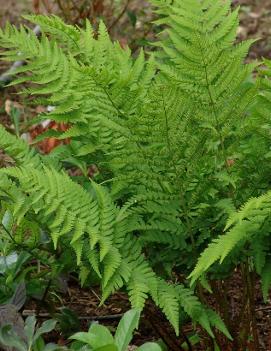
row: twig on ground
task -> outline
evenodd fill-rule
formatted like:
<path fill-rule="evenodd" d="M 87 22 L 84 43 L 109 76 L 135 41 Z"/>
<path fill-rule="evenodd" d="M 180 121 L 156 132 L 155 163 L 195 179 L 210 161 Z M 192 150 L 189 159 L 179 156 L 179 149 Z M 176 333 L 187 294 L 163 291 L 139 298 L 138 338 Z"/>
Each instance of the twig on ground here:
<path fill-rule="evenodd" d="M 124 6 L 124 7 L 120 13 L 116 18 L 111 24 L 108 28 L 108 32 L 110 32 L 120 20 L 126 12 L 128 8 L 130 1 L 131 0 L 127 0 L 125 5 Z"/>
<path fill-rule="evenodd" d="M 121 314 L 106 315 L 100 316 L 78 316 L 78 319 L 81 320 L 88 320 L 99 321 L 108 320 L 121 319 L 123 315 L 123 313 L 119 313 Z M 33 310 L 25 310 L 21 313 L 24 317 L 31 316 L 35 315 L 35 311 Z M 42 319 L 50 318 L 52 316 L 48 313 L 39 313 L 39 315 L 35 317 Z"/>

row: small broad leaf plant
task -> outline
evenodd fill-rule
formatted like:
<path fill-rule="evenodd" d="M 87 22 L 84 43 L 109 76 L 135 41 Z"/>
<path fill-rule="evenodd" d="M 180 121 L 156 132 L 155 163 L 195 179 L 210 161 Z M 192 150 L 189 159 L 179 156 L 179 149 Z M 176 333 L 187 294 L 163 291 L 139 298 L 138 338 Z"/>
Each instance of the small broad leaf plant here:
<path fill-rule="evenodd" d="M 0 342 L 5 347 L 11 347 L 17 351 L 63 351 L 67 350 L 76 351 L 126 351 L 132 339 L 134 331 L 138 326 L 140 315 L 140 311 L 136 310 L 130 310 L 124 314 L 118 326 L 114 338 L 107 327 L 105 327 L 94 322 L 90 327 L 88 332 L 79 332 L 71 336 L 70 339 L 74 340 L 69 348 L 59 346 L 52 343 L 46 344 L 41 336 L 54 330 L 57 322 L 53 320 L 47 320 L 38 328 L 36 325 L 36 318 L 33 316 L 27 317 L 23 331 L 20 336 L 17 332 L 15 327 L 10 325 L 4 326 L 0 329 Z M 162 351 L 162 348 L 156 343 L 148 342 L 143 345 L 135 349 L 139 351 Z"/>

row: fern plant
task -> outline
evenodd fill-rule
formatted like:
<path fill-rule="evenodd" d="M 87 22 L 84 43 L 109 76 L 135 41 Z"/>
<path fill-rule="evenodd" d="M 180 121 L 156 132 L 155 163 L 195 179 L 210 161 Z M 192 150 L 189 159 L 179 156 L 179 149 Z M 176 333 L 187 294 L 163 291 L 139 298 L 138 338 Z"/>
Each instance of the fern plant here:
<path fill-rule="evenodd" d="M 267 297 L 268 289 L 271 281 L 268 274 L 270 243 L 268 239 L 269 235 L 270 190 L 268 190 L 270 186 L 266 173 L 269 169 L 265 162 L 269 160 L 270 154 L 270 122 L 269 118 L 270 102 L 270 82 L 269 78 L 271 65 L 269 61 L 265 60 L 263 69 L 260 70 L 259 91 L 258 95 L 250 111 L 250 117 L 244 125 L 246 132 L 250 133 L 250 140 L 246 143 L 244 156 L 249 156 L 247 163 L 252 161 L 253 154 L 258 147 L 261 151 L 263 160 L 258 175 L 259 191 L 255 186 L 250 188 L 250 196 L 245 203 L 238 210 L 234 210 L 229 213 L 229 217 L 224 228 L 224 233 L 217 237 L 202 254 L 198 261 L 197 265 L 191 274 L 192 282 L 196 280 L 214 264 L 218 259 L 220 264 L 230 255 L 239 254 L 248 243 L 247 254 L 252 259 L 254 267 L 257 273 L 262 276 L 263 282 L 264 296 Z M 255 177 L 255 173 L 253 173 L 246 178 Z M 257 197 L 251 197 L 256 194 L 260 195 Z M 255 130 L 255 126 L 259 127 Z"/>
<path fill-rule="evenodd" d="M 17 162 L 15 166 L 1 170 L 1 203 L 11 211 L 19 224 L 24 218 L 33 217 L 50 233 L 55 249 L 62 245 L 72 247 L 76 256 L 82 282 L 86 281 L 92 269 L 101 280 L 104 301 L 115 290 L 126 287 L 133 307 L 142 309 L 148 295 L 162 308 L 178 334 L 181 311 L 197 322 L 213 336 L 212 326 L 217 327 L 230 337 L 221 319 L 204 306 L 188 287 L 186 278 L 194 266 L 201 251 L 223 230 L 227 217 L 251 196 L 251 188 L 256 196 L 262 194 L 269 185 L 270 163 L 267 157 L 259 169 L 258 160 L 263 153 L 268 154 L 269 145 L 261 134 L 253 135 L 260 118 L 256 108 L 260 93 L 260 84 L 251 77 L 258 63 L 243 63 L 252 41 L 235 44 L 238 25 L 238 10 L 231 11 L 231 2 L 227 0 L 152 0 L 158 18 L 156 22 L 165 28 L 154 45 L 158 50 L 146 57 L 143 51 L 134 59 L 129 50 L 110 40 L 104 25 L 100 23 L 98 34 L 94 33 L 89 23 L 82 29 L 63 23 L 58 17 L 30 16 L 26 18 L 41 26 L 43 33 L 39 41 L 25 26 L 18 29 L 8 24 L 0 34 L 3 59 L 13 61 L 19 57 L 27 63 L 13 73 L 20 76 L 13 83 L 32 82 L 23 93 L 37 96 L 37 102 L 54 106 L 54 111 L 39 116 L 38 120 L 49 119 L 66 123 L 70 127 L 64 132 L 47 131 L 42 137 L 54 136 L 63 139 L 70 138 L 70 144 L 56 148 L 48 157 L 39 154 L 1 128 L 0 146 Z M 71 179 L 67 171 L 67 165 L 72 159 L 85 168 L 94 163 L 99 171 L 93 179 Z M 229 275 L 237 259 L 228 261 L 214 276 Z M 194 276 L 198 277 L 210 264 L 198 267 Z M 173 283 L 173 277 L 177 278 L 178 284 Z M 259 176 L 262 184 L 256 183 Z M 217 249 L 216 259 L 220 257 Z"/>
<path fill-rule="evenodd" d="M 247 255 L 252 259 L 252 263 L 257 274 L 261 276 L 262 280 L 263 295 L 266 301 L 271 282 L 269 269 L 270 265 L 270 259 L 269 254 L 270 250 L 269 231 L 270 201 L 270 191 L 266 191 L 269 187 L 269 181 L 264 185 L 263 194 L 257 197 L 251 197 L 242 205 L 238 211 L 232 211 L 226 223 L 223 234 L 216 238 L 201 255 L 195 268 L 191 274 L 192 281 L 196 280 L 205 272 L 218 260 L 221 265 L 228 256 L 240 253 L 247 245 Z M 269 78 L 271 65 L 269 61 L 264 61 L 265 67 L 260 72 L 260 92 L 251 111 L 251 118 L 247 122 L 246 129 L 252 131 L 256 124 L 258 128 L 254 133 L 253 141 L 248 144 L 249 147 L 256 146 L 255 142 L 261 145 L 263 159 L 269 160 L 270 136 L 269 132 L 270 128 L 269 114 L 270 106 L 270 82 Z M 263 162 L 263 175 L 268 169 Z M 250 196 L 257 192 L 252 187 Z M 262 178 L 260 186 L 262 186 Z M 265 148 L 262 147 L 264 143 Z"/>

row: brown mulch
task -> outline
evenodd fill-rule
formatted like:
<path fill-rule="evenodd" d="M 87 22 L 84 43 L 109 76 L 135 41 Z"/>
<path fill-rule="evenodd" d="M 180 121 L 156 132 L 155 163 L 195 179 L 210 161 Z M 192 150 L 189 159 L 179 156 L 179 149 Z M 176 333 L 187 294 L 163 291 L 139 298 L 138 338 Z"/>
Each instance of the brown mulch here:
<path fill-rule="evenodd" d="M 62 303 L 56 300 L 56 306 L 57 310 L 61 307 L 65 306 L 74 312 L 79 317 L 81 325 L 81 330 L 87 331 L 91 323 L 97 322 L 109 327 L 114 332 L 121 317 L 126 311 L 130 309 L 130 304 L 125 293 L 120 292 L 113 295 L 100 307 L 99 306 L 101 299 L 99 288 L 80 288 L 78 284 L 72 281 L 69 286 L 68 291 L 64 296 L 60 295 Z M 156 341 L 160 339 L 168 346 L 168 350 L 176 351 L 184 349 L 180 346 L 185 344 L 185 340 L 196 332 L 200 338 L 200 342 L 193 346 L 192 351 L 206 351 L 209 346 L 212 351 L 212 342 L 206 333 L 198 327 L 195 331 L 192 323 L 187 323 L 181 327 L 181 337 L 176 337 L 173 330 L 162 313 L 149 301 L 147 303 L 142 315 L 140 327 L 134 334 L 133 344 L 138 346 L 148 341 Z M 260 350 L 265 351 L 271 351 L 271 300 L 266 304 L 263 302 L 259 280 L 257 281 L 255 303 L 256 301 L 256 318 L 259 336 Z M 236 271 L 231 279 L 225 281 L 225 290 L 229 307 L 231 323 L 238 319 L 242 303 L 241 301 L 243 290 L 239 271 Z M 221 308 L 214 299 L 214 295 L 204 292 L 206 302 L 214 309 L 220 312 Z M 224 346 L 222 351 L 236 351 L 228 340 L 218 333 L 220 340 Z M 53 333 L 47 340 L 65 344 L 66 342 L 65 338 L 59 334 Z M 25 311 L 32 313 L 37 310 L 37 305 L 33 300 L 25 306 Z M 40 315 L 42 319 L 49 318 L 47 309 L 40 309 Z M 236 324 L 236 330 L 233 332 L 238 335 L 240 326 Z M 254 351 L 252 345 L 248 344 L 248 351 Z"/>
<path fill-rule="evenodd" d="M 140 329 L 136 332 L 133 343 L 138 346 L 147 341 L 153 341 L 159 339 L 163 339 L 168 346 L 170 350 L 178 350 L 185 341 L 184 335 L 189 336 L 194 333 L 193 326 L 189 323 L 182 327 L 183 334 L 178 339 L 175 335 L 173 330 L 161 312 L 153 306 L 152 302 L 148 302 L 142 317 Z M 125 294 L 119 293 L 112 296 L 103 306 L 99 308 L 99 293 L 97 289 L 83 290 L 79 289 L 78 286 L 73 286 L 70 291 L 70 298 L 65 298 L 65 304 L 79 315 L 100 316 L 119 314 L 123 313 L 131 307 Z M 258 281 L 256 287 L 256 316 L 259 335 L 260 345 L 262 351 L 271 351 L 271 299 L 266 305 L 263 301 L 261 291 L 260 282 Z M 227 281 L 227 298 L 230 308 L 230 316 L 233 321 L 237 318 L 241 307 L 241 301 L 243 289 L 239 271 L 236 271 L 233 277 Z M 201 338 L 201 342 L 192 348 L 195 351 L 206 351 L 208 345 L 211 341 L 201 329 L 197 330 Z M 206 293 L 206 298 L 210 306 L 214 307 L 218 312 L 220 308 L 214 301 L 213 296 Z M 117 321 L 103 320 L 102 323 L 108 326 L 116 326 Z M 223 351 L 230 351 L 232 347 L 226 349 L 226 343 Z M 254 350 L 248 345 L 248 350 Z M 239 325 L 235 326 L 238 330 Z"/>
<path fill-rule="evenodd" d="M 257 42 L 253 46 L 250 52 L 249 56 L 254 59 L 261 59 L 261 57 L 271 58 L 271 0 L 234 0 L 234 5 L 241 5 L 240 15 L 239 38 L 243 40 L 248 39 L 257 39 Z"/>

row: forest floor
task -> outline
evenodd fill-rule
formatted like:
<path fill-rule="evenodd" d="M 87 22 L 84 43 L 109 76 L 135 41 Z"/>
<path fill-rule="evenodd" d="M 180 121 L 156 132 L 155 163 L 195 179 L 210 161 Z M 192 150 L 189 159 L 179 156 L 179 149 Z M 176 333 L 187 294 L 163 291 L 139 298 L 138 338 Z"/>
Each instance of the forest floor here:
<path fill-rule="evenodd" d="M 64 305 L 72 310 L 79 316 L 83 329 L 86 329 L 91 320 L 98 320 L 102 323 L 113 328 L 117 323 L 121 315 L 129 308 L 129 304 L 125 295 L 120 293 L 113 296 L 109 299 L 103 307 L 97 308 L 99 304 L 99 291 L 96 289 L 81 289 L 74 283 L 69 286 L 68 293 L 61 298 Z M 255 38 L 259 40 L 253 46 L 248 57 L 255 59 L 263 57 L 271 58 L 271 0 L 241 0 L 234 1 L 235 5 L 241 5 L 241 20 L 239 28 L 239 39 Z M 148 305 L 143 315 L 143 321 L 139 330 L 135 335 L 134 344 L 140 344 L 144 341 L 156 340 L 160 338 L 165 340 L 171 350 L 177 350 L 180 345 L 184 342 L 184 338 L 177 339 L 170 327 L 164 318 L 152 305 Z M 10 104 L 15 105 L 20 112 L 23 127 L 25 122 L 37 114 L 44 107 L 33 108 L 20 97 L 16 95 L 20 88 L 7 88 L 1 91 L 0 98 L 0 123 L 11 125 L 10 118 Z M 260 332 L 260 343 L 262 351 L 271 351 L 271 303 L 264 304 L 263 302 L 258 284 L 256 298 L 256 316 L 257 322 Z M 4 26 L 5 22 L 9 21 L 17 25 L 22 22 L 21 15 L 31 11 L 31 0 L 0 0 L 0 27 Z M 230 283 L 228 291 L 228 301 L 232 310 L 232 318 L 234 318 L 235 312 L 240 306 L 241 283 L 238 273 Z M 201 342 L 192 349 L 206 351 L 206 343 L 208 343 L 206 336 L 199 331 L 202 337 Z M 35 303 L 31 302 L 26 307 L 24 313 L 32 313 L 36 308 Z M 183 332 L 188 336 L 192 331 L 192 325 L 188 324 L 183 328 Z M 7 70 L 8 66 L 6 63 L 0 63 L 0 74 Z M 140 0 L 136 0 L 134 6 L 140 6 Z M 46 317 L 46 310 L 40 310 L 41 319 L 44 312 Z M 56 336 L 61 344 L 66 341 Z M 225 348 L 223 351 L 231 351 Z M 27 129 L 23 132 L 28 132 Z"/>

